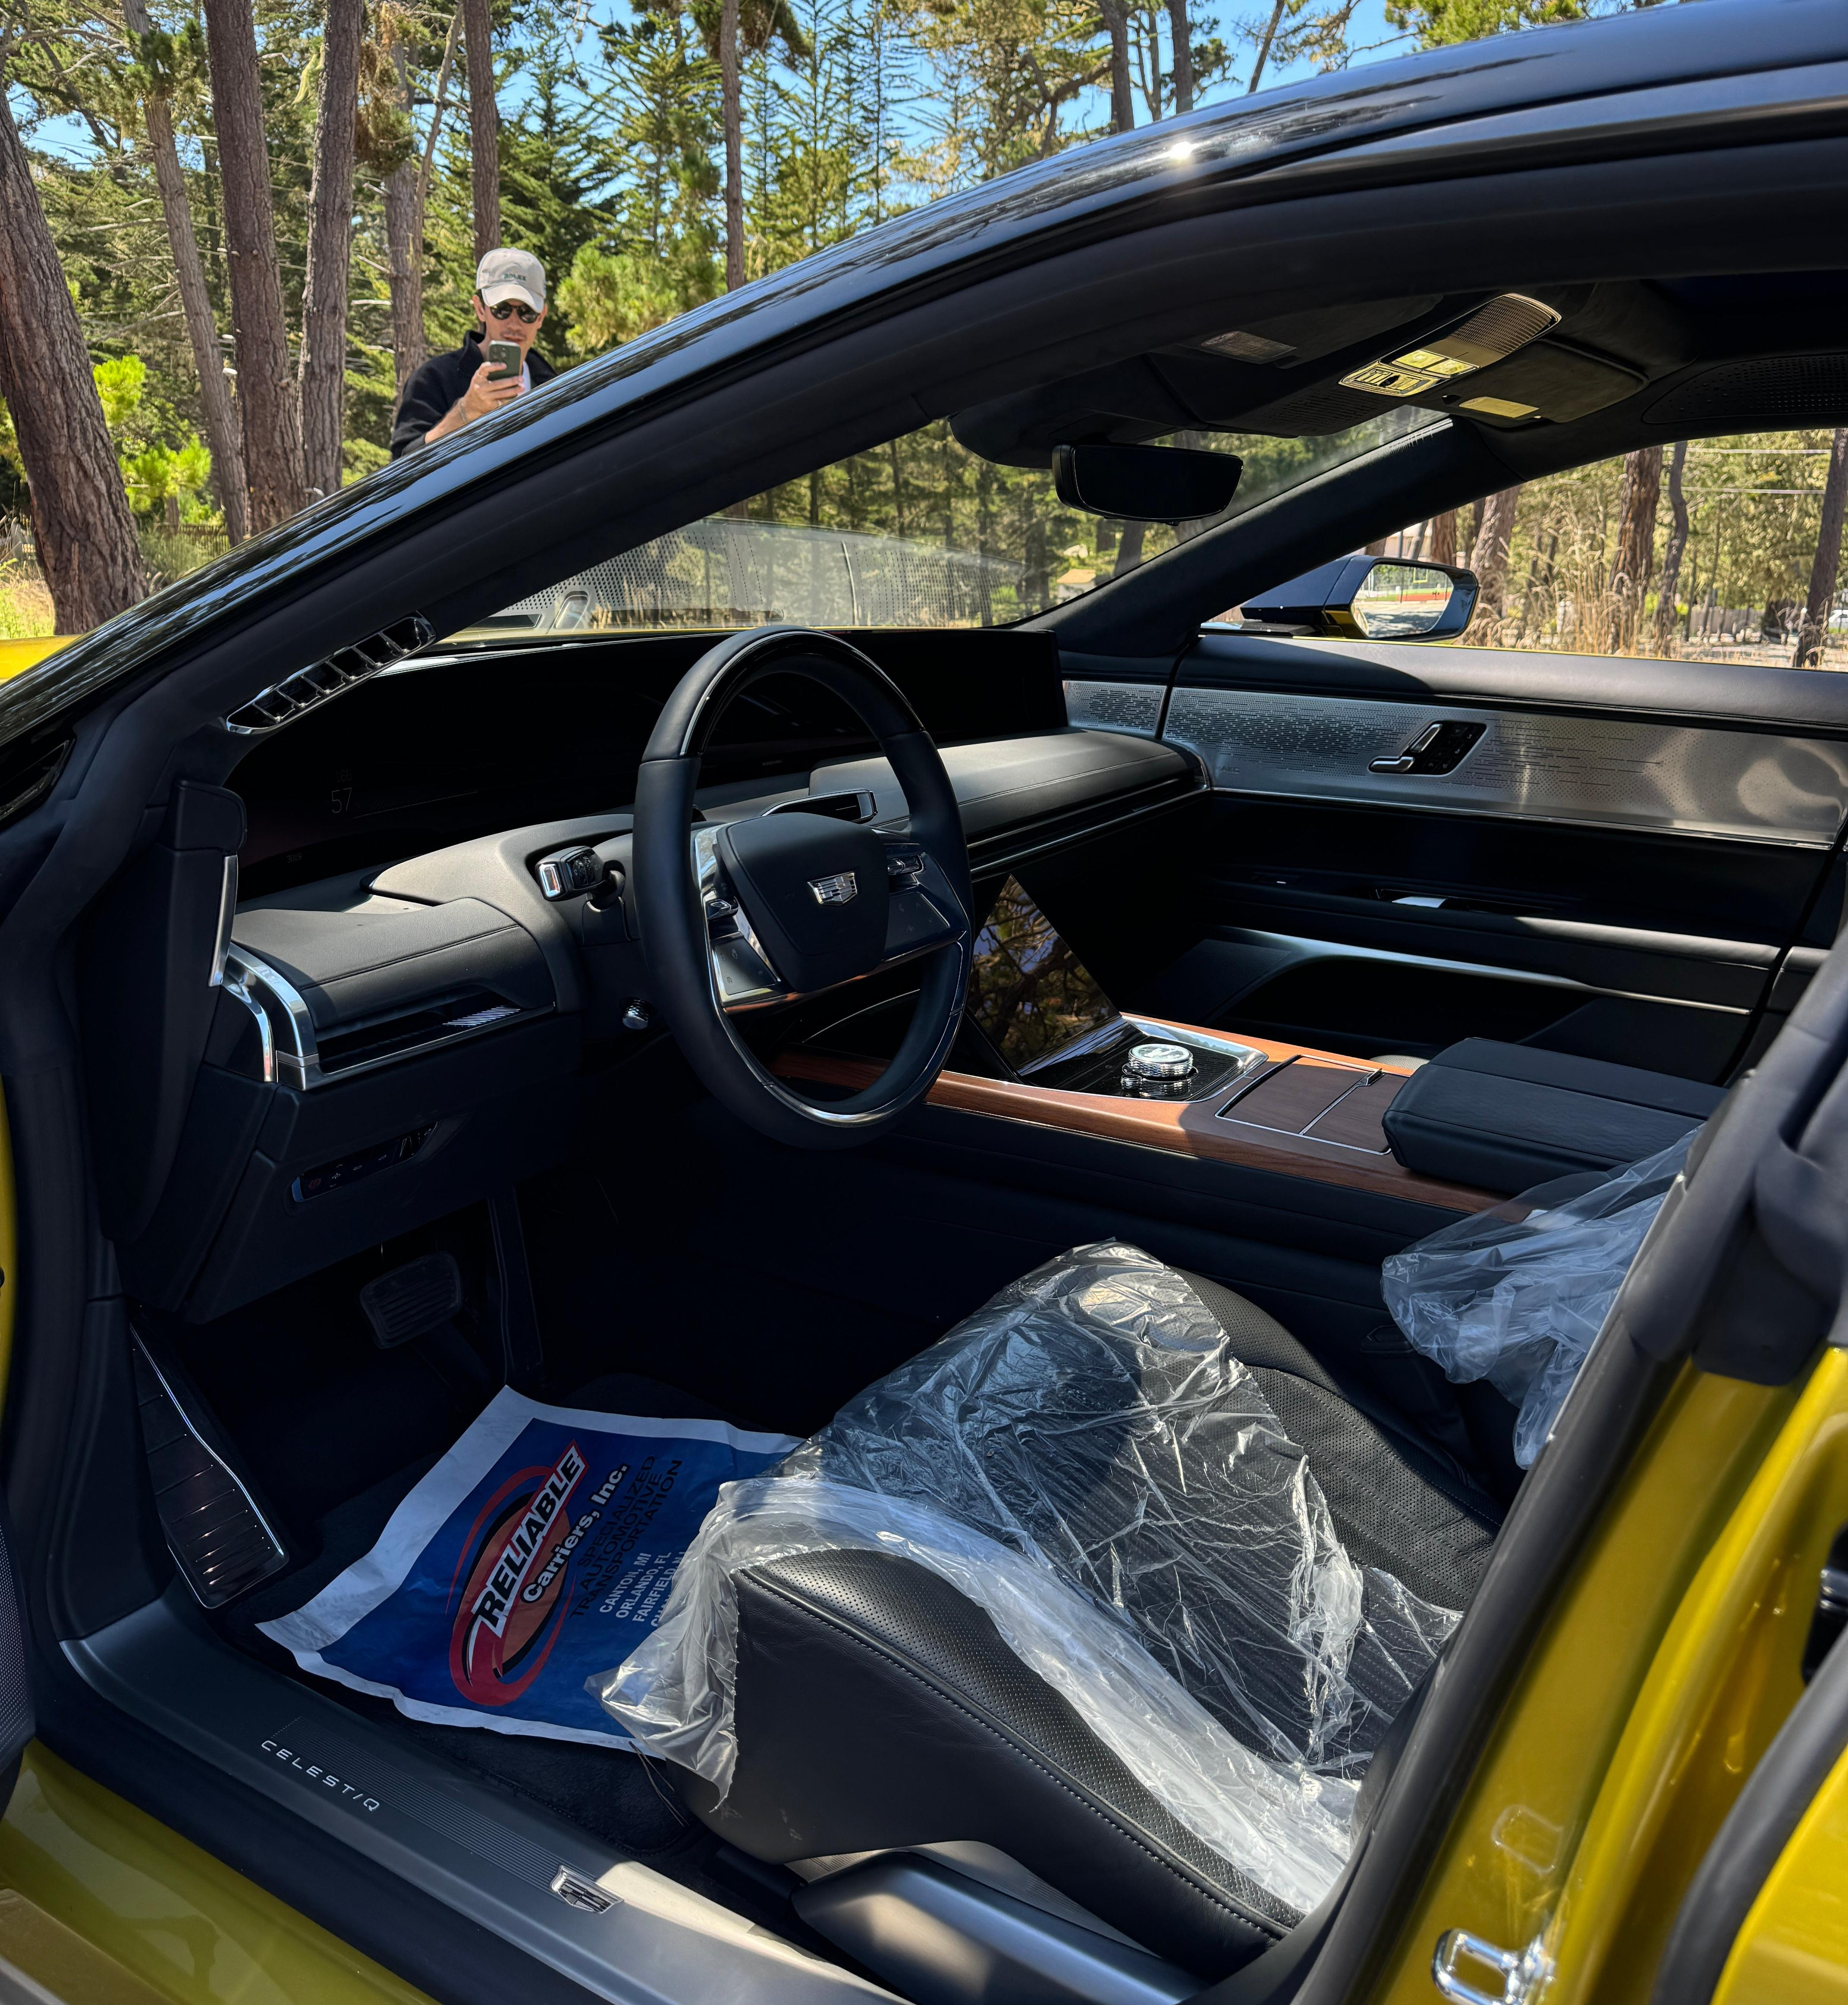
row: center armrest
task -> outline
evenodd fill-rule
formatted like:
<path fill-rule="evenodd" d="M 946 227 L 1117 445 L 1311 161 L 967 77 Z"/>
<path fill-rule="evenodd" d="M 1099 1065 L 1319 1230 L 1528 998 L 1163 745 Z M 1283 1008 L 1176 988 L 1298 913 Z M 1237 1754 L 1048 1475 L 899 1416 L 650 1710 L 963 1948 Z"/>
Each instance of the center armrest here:
<path fill-rule="evenodd" d="M 1637 1068 L 1483 1039 L 1469 1039 L 1439 1052 L 1402 1087 L 1383 1115 L 1383 1124 L 1394 1157 L 1408 1169 L 1510 1194 L 1569 1173 L 1616 1168 L 1656 1153 L 1710 1117 L 1724 1097 L 1724 1089 Z"/>

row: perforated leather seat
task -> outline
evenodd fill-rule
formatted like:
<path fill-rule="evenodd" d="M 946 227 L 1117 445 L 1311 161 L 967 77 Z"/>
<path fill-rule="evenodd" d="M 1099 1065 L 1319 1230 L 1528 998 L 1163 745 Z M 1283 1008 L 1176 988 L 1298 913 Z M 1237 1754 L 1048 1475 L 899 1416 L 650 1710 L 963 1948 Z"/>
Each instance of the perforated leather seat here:
<path fill-rule="evenodd" d="M 1286 1934 L 1302 1915 L 1181 1824 L 1056 1691 L 1005 1644 L 988 1614 L 923 1566 L 873 1550 L 818 1551 L 759 1564 L 738 1575 L 737 1771 L 723 1802 L 710 1783 L 682 1777 L 690 1804 L 724 1838 L 760 1859 L 789 1863 L 931 1843 L 992 1846 L 1090 1914 L 1186 1971 L 1210 1979 L 1236 1968 Z M 1385 1569 L 1425 1600 L 1456 1610 L 1467 1606 L 1486 1564 L 1501 1512 L 1492 1499 L 1352 1396 L 1283 1326 L 1246 1299 L 1203 1277 L 1187 1276 L 1320 1483 L 1338 1536 L 1357 1564 Z M 1243 1714 L 1184 1659 L 1156 1651 L 1192 1695 L 1249 1746 L 1259 1746 Z M 1404 1693 L 1371 1694 L 1382 1728 Z M 1120 1514 L 1122 1495 L 1099 1494 L 1095 1508 Z"/>

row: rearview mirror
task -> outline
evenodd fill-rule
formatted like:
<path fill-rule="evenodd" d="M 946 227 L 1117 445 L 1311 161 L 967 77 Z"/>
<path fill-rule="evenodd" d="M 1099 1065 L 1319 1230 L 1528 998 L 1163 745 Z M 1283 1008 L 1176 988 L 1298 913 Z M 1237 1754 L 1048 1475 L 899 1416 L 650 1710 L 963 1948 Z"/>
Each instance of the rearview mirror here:
<path fill-rule="evenodd" d="M 1228 507 L 1236 489 L 1243 462 L 1233 455 L 1194 449 L 1141 445 L 1058 445 L 1053 454 L 1055 486 L 1059 499 L 1068 505 L 1101 516 L 1134 521 L 1172 522 L 1212 516 Z"/>
<path fill-rule="evenodd" d="M 1313 635 L 1401 641 L 1437 641 L 1461 635 L 1473 616 L 1478 593 L 1478 581 L 1471 571 L 1458 567 L 1362 555 L 1337 560 L 1247 602 L 1241 609 L 1246 621 L 1299 627 Z"/>

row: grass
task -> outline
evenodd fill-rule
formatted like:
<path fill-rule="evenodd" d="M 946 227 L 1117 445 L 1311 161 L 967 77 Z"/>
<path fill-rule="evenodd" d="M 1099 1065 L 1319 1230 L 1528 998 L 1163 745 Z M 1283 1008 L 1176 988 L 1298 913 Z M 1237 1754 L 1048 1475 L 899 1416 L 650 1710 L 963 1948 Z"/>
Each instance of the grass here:
<path fill-rule="evenodd" d="M 54 630 L 54 607 L 50 593 L 34 571 L 17 564 L 0 564 L 0 640 L 23 639 L 51 635 Z"/>

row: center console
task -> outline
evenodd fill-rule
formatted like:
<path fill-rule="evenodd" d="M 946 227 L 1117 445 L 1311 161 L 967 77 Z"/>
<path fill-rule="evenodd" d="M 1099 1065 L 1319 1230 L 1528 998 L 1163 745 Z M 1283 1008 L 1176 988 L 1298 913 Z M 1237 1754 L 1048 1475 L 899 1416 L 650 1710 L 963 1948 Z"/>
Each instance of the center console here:
<path fill-rule="evenodd" d="M 1337 1185 L 1458 1212 L 1482 1211 L 1499 1201 L 1492 1192 L 1411 1171 L 1395 1158 L 1381 1118 L 1412 1074 L 1400 1067 L 1120 1012 L 1015 880 L 1008 878 L 977 940 L 965 1025 L 956 1067 L 942 1074 L 930 1097 L 934 1104 Z M 778 1059 L 776 1069 L 790 1078 L 856 1090 L 875 1075 L 877 1065 L 824 1034 Z"/>
<path fill-rule="evenodd" d="M 1015 879 L 1008 877 L 976 941 L 963 1038 L 931 1096 L 934 1103 L 1404 1199 L 1454 1212 L 1476 1212 L 1562 1175 L 1611 1170 L 1670 1147 L 1715 1112 L 1724 1094 L 1717 1087 L 1558 1052 L 1471 1038 L 1424 1064 L 1355 1058 L 1120 1012 Z M 787 1076 L 846 1087 L 865 1084 L 875 1069 L 865 1051 L 822 1036 L 778 1061 Z"/>

